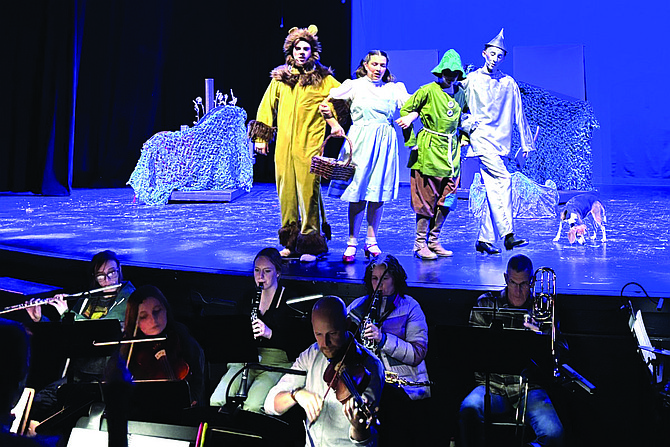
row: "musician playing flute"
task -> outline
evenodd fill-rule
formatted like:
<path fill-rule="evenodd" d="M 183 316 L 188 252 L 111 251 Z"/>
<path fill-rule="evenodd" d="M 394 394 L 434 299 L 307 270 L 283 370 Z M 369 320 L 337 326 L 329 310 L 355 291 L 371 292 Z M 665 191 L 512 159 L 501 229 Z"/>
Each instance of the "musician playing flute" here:
<path fill-rule="evenodd" d="M 90 289 L 97 289 L 110 286 L 119 285 L 119 289 L 115 290 L 108 294 L 91 296 L 84 294 L 76 302 L 70 311 L 64 295 L 56 295 L 50 305 L 56 308 L 61 317 L 67 313 L 73 314 L 75 320 L 90 319 L 118 319 L 122 329 L 125 318 L 126 306 L 129 297 L 135 289 L 130 282 L 123 283 L 123 276 L 120 262 L 116 254 L 110 250 L 105 250 L 94 255 L 90 262 L 91 274 Z M 64 377 L 50 384 L 36 394 L 31 413 L 31 427 L 35 427 L 39 422 L 48 417 L 60 409 L 57 404 L 57 387 L 67 382 Z M 97 357 L 95 358 L 80 358 L 72 359 L 69 367 L 68 374 L 73 381 L 84 382 L 93 382 L 101 380 L 107 363 L 107 357 Z M 26 307 L 26 310 L 34 322 L 43 322 L 49 320 L 43 315 L 41 306 Z"/>
<path fill-rule="evenodd" d="M 368 294 L 353 301 L 348 307 L 348 319 L 356 326 L 363 325 L 360 329 L 360 339 L 366 346 L 371 347 L 382 362 L 387 373 L 392 373 L 398 379 L 391 382 L 384 390 L 383 404 L 380 410 L 380 443 L 384 445 L 410 445 L 428 433 L 424 431 L 405 430 L 408 422 L 422 424 L 412 419 L 420 414 L 424 424 L 428 413 L 426 399 L 430 397 L 429 379 L 425 361 L 428 345 L 428 327 L 424 313 L 416 300 L 405 294 L 407 286 L 406 282 L 407 276 L 403 267 L 393 255 L 383 253 L 368 264 L 364 279 Z M 371 310 L 375 289 L 379 298 L 374 310 Z"/>
<path fill-rule="evenodd" d="M 117 319 L 123 324 L 125 318 L 126 300 L 135 289 L 130 282 L 126 282 L 123 286 L 109 292 L 94 296 L 83 294 L 69 310 L 64 294 L 55 295 L 53 300 L 47 303 L 56 309 L 61 317 L 68 311 L 73 312 L 75 320 L 90 319 Z M 123 282 L 123 276 L 120 262 L 116 254 L 110 250 L 105 250 L 94 255 L 90 263 L 91 269 L 91 279 L 89 287 L 93 290 L 117 285 L 121 286 Z M 42 313 L 42 307 L 38 305 L 25 308 L 33 322 L 49 321 Z M 26 304 L 35 303 L 34 299 Z"/>
<path fill-rule="evenodd" d="M 269 366 L 287 368 L 291 366 L 287 353 L 291 344 L 289 338 L 291 323 L 297 321 L 291 317 L 291 309 L 285 304 L 289 294 L 280 282 L 282 271 L 282 257 L 276 248 L 265 248 L 255 256 L 253 273 L 256 289 L 250 294 L 246 294 L 240 307 L 241 313 L 251 317 L 251 324 L 261 363 Z M 246 373 L 246 389 L 242 389 L 244 385 L 240 371 L 246 366 L 242 363 L 229 363 L 227 371 L 221 380 L 210 398 L 210 406 L 224 406 L 232 396 L 241 396 L 243 409 L 252 412 L 262 413 L 262 407 L 268 392 L 281 378 L 283 373 L 251 369 Z"/>

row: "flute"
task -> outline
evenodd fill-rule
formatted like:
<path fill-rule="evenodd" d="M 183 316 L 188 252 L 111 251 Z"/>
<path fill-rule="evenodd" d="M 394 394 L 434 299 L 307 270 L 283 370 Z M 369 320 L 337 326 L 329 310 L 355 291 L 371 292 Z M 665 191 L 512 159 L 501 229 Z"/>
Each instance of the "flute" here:
<path fill-rule="evenodd" d="M 0 315 L 5 313 L 37 306 L 48 304 L 59 299 L 77 299 L 82 296 L 102 292 L 114 291 L 120 288 L 124 284 L 117 284 L 104 287 L 74 294 L 64 294 L 57 297 L 53 297 L 41 299 L 37 299 L 32 302 L 28 301 L 24 303 L 7 307 L 0 311 Z"/>

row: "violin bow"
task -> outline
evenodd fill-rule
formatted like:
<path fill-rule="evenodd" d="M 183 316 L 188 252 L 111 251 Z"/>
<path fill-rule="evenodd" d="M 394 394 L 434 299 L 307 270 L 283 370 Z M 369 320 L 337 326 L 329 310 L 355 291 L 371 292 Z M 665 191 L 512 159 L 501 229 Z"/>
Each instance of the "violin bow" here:
<path fill-rule="evenodd" d="M 129 366 L 130 360 L 133 352 L 135 341 L 131 342 L 130 346 L 126 363 L 126 369 L 130 370 L 129 369 Z M 136 315 L 136 319 L 133 334 L 133 339 L 137 338 L 137 334 L 139 323 L 139 315 Z"/>
<path fill-rule="evenodd" d="M 362 325 L 362 321 L 358 324 L 356 332 L 352 337 L 348 344 L 343 356 L 342 357 L 335 366 L 335 373 L 333 377 L 329 383 L 325 393 L 324 392 L 323 400 L 325 400 L 335 380 L 340 374 L 339 372 L 342 367 L 344 360 L 348 354 L 352 346 L 355 342 L 356 337 L 360 335 Z M 376 287 L 373 292 L 372 296 L 377 293 L 381 286 L 382 282 L 388 271 L 388 267 L 387 265 Z M 365 404 L 360 393 L 356 392 L 361 400 L 364 407 Z M 359 405 L 361 404 L 357 402 Z"/>

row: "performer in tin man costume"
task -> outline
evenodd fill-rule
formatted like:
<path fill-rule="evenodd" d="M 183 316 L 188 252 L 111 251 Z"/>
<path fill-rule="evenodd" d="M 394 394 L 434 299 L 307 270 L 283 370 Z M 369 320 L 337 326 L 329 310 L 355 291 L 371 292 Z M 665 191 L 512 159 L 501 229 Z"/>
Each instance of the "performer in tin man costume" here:
<path fill-rule="evenodd" d="M 504 61 L 507 51 L 504 42 L 503 29 L 497 36 L 486 44 L 482 54 L 485 60 L 484 66 L 469 74 L 463 83 L 470 114 L 462 123 L 464 130 L 470 134 L 471 145 L 466 152 L 466 157 L 478 157 L 480 172 L 485 185 L 489 210 L 481 220 L 478 237 L 475 247 L 477 251 L 492 254 L 500 253 L 500 249 L 494 245 L 499 237 L 504 237 L 504 246 L 508 250 L 525 245 L 529 242 L 514 235 L 512 216 L 511 187 L 511 176 L 506 167 L 502 157 L 510 157 L 512 132 L 515 122 L 519 131 L 521 143 L 521 156 L 525 159 L 531 151 L 535 149 L 533 136 L 523 112 L 520 90 L 512 77 L 501 72 L 498 67 Z"/>

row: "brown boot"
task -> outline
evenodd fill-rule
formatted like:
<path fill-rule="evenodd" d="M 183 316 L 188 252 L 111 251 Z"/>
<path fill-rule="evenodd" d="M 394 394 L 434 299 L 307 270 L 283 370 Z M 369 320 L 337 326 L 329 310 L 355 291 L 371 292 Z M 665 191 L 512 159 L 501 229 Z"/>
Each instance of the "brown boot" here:
<path fill-rule="evenodd" d="M 449 213 L 449 209 L 444 207 L 438 206 L 434 216 L 430 221 L 430 230 L 428 236 L 428 241 L 427 245 L 429 249 L 439 257 L 449 257 L 453 255 L 453 252 L 444 248 L 439 241 L 439 236 L 443 225 Z"/>
<path fill-rule="evenodd" d="M 420 259 L 425 260 L 435 260 L 438 256 L 430 250 L 426 244 L 426 237 L 430 221 L 429 217 L 417 214 L 416 217 L 416 238 L 414 246 L 414 255 Z"/>

